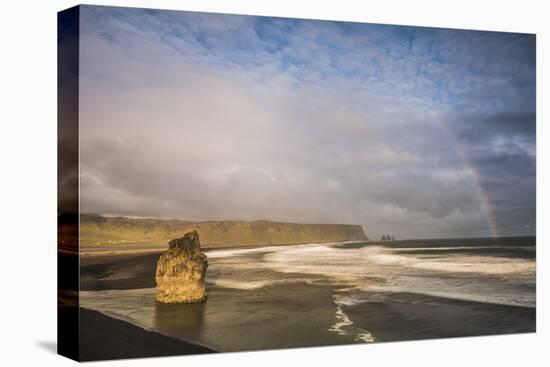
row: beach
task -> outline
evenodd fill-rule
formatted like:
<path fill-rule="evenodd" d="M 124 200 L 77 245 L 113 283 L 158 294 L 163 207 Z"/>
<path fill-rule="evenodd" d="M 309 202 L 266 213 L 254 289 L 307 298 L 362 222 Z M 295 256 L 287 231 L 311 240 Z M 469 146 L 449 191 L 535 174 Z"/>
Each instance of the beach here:
<path fill-rule="evenodd" d="M 516 240 L 511 242 L 448 242 L 379 244 L 360 243 L 314 244 L 226 249 L 207 251 L 210 266 L 207 275 L 208 300 L 201 304 L 163 305 L 154 303 L 155 287 L 154 274 L 158 253 L 125 254 L 81 257 L 80 307 L 100 312 L 104 322 L 125 322 L 148 332 L 148 337 L 155 335 L 222 352 L 411 340 L 534 332 L 536 328 L 536 310 L 534 302 L 534 250 L 531 241 Z M 194 350 L 182 348 L 181 354 L 192 354 Z"/>
<path fill-rule="evenodd" d="M 523 333 L 534 332 L 536 327 L 536 313 L 535 309 L 524 307 L 510 306 L 415 295 L 410 293 L 400 293 L 385 297 L 385 301 L 365 303 L 351 307 L 344 307 L 347 314 L 361 326 L 367 328 L 376 336 L 378 341 L 395 341 L 476 336 L 516 333 Z"/>
<path fill-rule="evenodd" d="M 90 361 L 114 359 L 157 357 L 187 354 L 194 354 L 215 353 L 211 349 L 196 345 L 180 340 L 172 338 L 153 332 L 147 331 L 130 323 L 113 318 L 96 311 L 80 308 L 77 313 L 75 308 L 66 308 L 61 312 L 65 312 L 65 317 L 72 317 L 75 322 L 79 322 L 81 330 L 79 345 L 79 361 Z M 67 314 L 72 312 L 72 316 Z"/>

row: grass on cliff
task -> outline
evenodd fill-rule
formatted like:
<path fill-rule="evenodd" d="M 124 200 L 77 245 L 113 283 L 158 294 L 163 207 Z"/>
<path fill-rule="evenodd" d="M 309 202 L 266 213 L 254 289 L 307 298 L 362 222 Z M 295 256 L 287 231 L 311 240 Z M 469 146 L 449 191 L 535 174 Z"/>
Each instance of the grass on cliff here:
<path fill-rule="evenodd" d="M 360 240 L 367 240 L 361 226 L 355 225 L 327 224 L 305 224 L 264 221 L 210 221 L 196 222 L 181 220 L 139 219 L 120 217 L 105 217 L 94 214 L 82 214 L 80 218 L 80 244 L 86 246 L 127 245 L 149 244 L 154 245 L 165 245 L 169 240 L 180 237 L 189 230 L 194 229 L 199 232 L 201 244 L 211 246 L 220 246 L 282 244 L 316 242 L 328 242 Z"/>

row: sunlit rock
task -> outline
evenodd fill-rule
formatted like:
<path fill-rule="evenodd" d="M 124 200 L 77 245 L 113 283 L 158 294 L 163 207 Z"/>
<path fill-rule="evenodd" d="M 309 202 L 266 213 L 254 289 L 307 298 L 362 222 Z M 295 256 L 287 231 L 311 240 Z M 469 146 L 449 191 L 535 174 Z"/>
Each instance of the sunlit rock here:
<path fill-rule="evenodd" d="M 205 284 L 205 277 L 208 264 L 206 255 L 201 252 L 198 232 L 194 230 L 185 234 L 182 238 L 171 240 L 169 243 L 169 249 L 158 259 L 156 270 L 156 282 L 157 286 L 156 301 L 160 303 L 185 303 L 200 302 L 206 300 L 207 294 Z"/>

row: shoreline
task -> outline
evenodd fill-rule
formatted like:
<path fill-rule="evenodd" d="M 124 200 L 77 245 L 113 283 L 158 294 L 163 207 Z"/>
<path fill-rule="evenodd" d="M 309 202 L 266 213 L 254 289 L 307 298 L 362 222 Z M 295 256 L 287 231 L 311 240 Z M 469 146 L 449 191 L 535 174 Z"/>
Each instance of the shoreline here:
<path fill-rule="evenodd" d="M 507 237 L 491 238 L 477 237 L 441 239 L 399 239 L 391 241 L 371 240 L 328 241 L 306 242 L 269 243 L 233 244 L 209 244 L 200 246 L 203 251 L 232 250 L 256 248 L 268 247 L 291 246 L 313 244 L 357 244 L 366 243 L 374 245 L 390 245 L 400 243 L 405 244 L 409 246 L 416 243 L 426 241 L 444 241 L 453 240 L 472 241 L 478 239 L 489 239 L 493 240 L 500 239 L 530 238 L 535 236 L 509 236 Z M 59 254 L 70 256 L 83 256 L 81 257 L 144 254 L 149 254 L 160 253 L 168 249 L 168 244 L 142 244 L 103 245 L 81 246 L 79 251 L 74 251 L 68 246 L 58 246 L 57 250 Z"/>
<path fill-rule="evenodd" d="M 72 353 L 77 353 L 72 356 L 61 351 L 57 351 L 62 355 L 81 362 L 136 358 L 164 357 L 171 356 L 219 353 L 210 348 L 186 341 L 170 337 L 157 332 L 147 330 L 129 322 L 106 315 L 102 312 L 81 307 L 70 306 L 62 308 L 58 311 L 63 313 L 63 319 L 67 322 L 79 325 L 78 339 L 71 341 Z M 58 331 L 62 333 L 69 331 L 62 328 Z"/>
<path fill-rule="evenodd" d="M 269 329 L 269 338 L 260 337 L 259 333 L 252 339 L 237 330 L 222 331 L 224 343 L 216 338 L 189 342 L 198 329 L 194 318 L 173 319 L 176 307 L 170 306 L 165 308 L 170 312 L 164 315 L 165 318 L 157 319 L 164 331 L 150 329 L 121 315 L 118 317 L 98 309 L 80 308 L 84 310 L 98 313 L 104 316 L 99 333 L 111 327 L 107 324 L 120 322 L 148 333 L 150 338 L 164 343 L 164 337 L 200 348 L 221 352 L 255 351 L 304 347 L 346 345 L 360 343 L 359 336 L 368 334 L 369 340 L 360 339 L 365 343 L 426 340 L 433 339 L 529 333 L 536 332 L 536 309 L 520 306 L 513 306 L 426 296 L 413 293 L 386 294 L 382 301 L 370 301 L 349 305 L 328 302 L 326 306 L 333 310 L 341 309 L 339 318 L 333 319 L 334 311 L 328 312 L 317 310 L 316 322 L 312 325 L 297 315 L 293 315 L 284 329 Z M 299 342 L 285 343 L 280 341 L 282 336 L 293 331 L 304 334 Z M 277 297 L 286 293 L 287 286 L 276 286 L 270 289 L 266 289 L 260 294 L 276 292 Z M 239 293 L 253 295 L 255 291 L 245 291 L 217 288 L 224 293 Z M 327 295 L 315 291 L 310 295 L 317 299 L 328 301 Z M 186 355 L 196 353 L 186 347 L 174 353 Z M 205 333 L 218 336 L 220 330 L 218 325 Z M 168 349 L 162 353 L 171 353 L 172 349 L 168 340 Z M 90 352 L 94 353 L 98 345 L 92 345 Z M 329 294 L 331 286 L 322 286 Z M 295 285 L 290 288 L 302 289 L 302 285 Z M 330 325 L 332 332 L 327 333 L 326 327 Z M 258 315 L 260 320 L 267 321 L 264 316 Z M 234 317 L 229 317 L 226 321 L 233 322 Z M 258 301 L 264 297 L 256 295 Z M 202 308 L 208 304 L 196 306 Z M 229 316 L 236 316 L 232 312 Z"/>
<path fill-rule="evenodd" d="M 147 330 L 126 321 L 106 315 L 99 311 L 83 308 L 69 307 L 62 312 L 71 312 L 79 318 L 80 326 L 80 352 L 78 357 L 79 361 L 91 361 L 117 359 L 139 358 L 214 353 L 219 353 L 212 349 L 189 342 L 167 336 L 157 332 Z"/>
<path fill-rule="evenodd" d="M 367 342 L 407 341 L 428 339 L 536 332 L 536 308 L 499 304 L 445 297 L 439 294 L 409 293 L 414 288 L 399 290 L 379 287 L 374 273 L 361 280 L 364 287 L 354 288 L 353 282 L 331 277 L 329 269 L 308 272 L 308 268 L 293 267 L 291 259 L 303 253 L 310 254 L 308 247 L 296 246 L 296 252 L 265 247 L 267 251 L 280 251 L 287 255 L 270 264 L 262 250 L 242 251 L 236 255 L 228 248 L 205 250 L 212 254 L 218 251 L 227 252 L 212 257 L 211 268 L 207 279 L 209 296 L 205 303 L 186 305 L 159 305 L 154 302 L 154 271 L 158 255 L 149 253 L 128 253 L 106 256 L 84 256 L 80 258 L 80 306 L 105 314 L 107 324 L 113 318 L 150 332 L 208 347 L 219 352 L 231 352 L 331 345 L 345 345 Z M 336 260 L 355 255 L 353 246 L 334 246 L 326 256 L 336 256 Z M 275 266 L 277 261 L 291 264 L 282 268 Z M 458 279 L 466 279 L 456 274 L 450 274 Z"/>
<path fill-rule="evenodd" d="M 379 302 L 367 302 L 350 305 L 342 305 L 343 310 L 358 326 L 368 329 L 375 337 L 377 342 L 405 341 L 464 337 L 502 335 L 528 333 L 536 333 L 536 308 L 520 306 L 473 301 L 424 295 L 413 293 L 392 293 Z"/>
<path fill-rule="evenodd" d="M 137 247 L 142 245 L 127 245 L 127 247 L 116 249 L 115 248 L 103 249 L 99 246 L 95 247 L 85 247 L 85 250 L 77 252 L 63 249 L 58 249 L 58 252 L 65 255 L 82 256 L 102 256 L 123 255 L 160 253 L 169 249 L 167 244 L 161 247 L 156 245 L 151 245 L 147 248 L 130 248 L 133 246 Z M 352 241 L 341 241 L 337 242 L 333 241 L 320 242 L 300 242 L 284 243 L 262 244 L 227 245 L 213 245 L 211 244 L 200 247 L 202 251 L 230 250 L 247 249 L 254 248 L 271 247 L 290 246 L 314 244 L 348 244 L 374 242 L 369 240 L 363 241 L 354 240 Z"/>

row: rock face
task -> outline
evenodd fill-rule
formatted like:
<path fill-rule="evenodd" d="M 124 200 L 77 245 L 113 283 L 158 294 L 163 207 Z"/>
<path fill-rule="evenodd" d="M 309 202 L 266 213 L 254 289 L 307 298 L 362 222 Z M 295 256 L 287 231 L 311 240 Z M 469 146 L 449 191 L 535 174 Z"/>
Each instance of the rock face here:
<path fill-rule="evenodd" d="M 156 301 L 159 303 L 185 303 L 200 302 L 206 300 L 207 296 L 205 284 L 205 277 L 208 264 L 206 255 L 201 252 L 198 232 L 194 230 L 188 232 L 181 238 L 169 241 L 169 250 L 158 259 L 156 270 L 156 282 L 157 286 Z"/>
<path fill-rule="evenodd" d="M 334 224 L 311 224 L 278 222 L 262 220 L 250 221 L 239 221 L 233 220 L 196 222 L 181 220 L 169 220 L 142 218 L 104 217 L 94 214 L 80 214 L 79 239 L 80 246 L 114 245 L 106 239 L 116 239 L 118 244 L 129 242 L 137 244 L 164 244 L 171 239 L 175 238 L 192 229 L 197 230 L 200 234 L 202 246 L 206 245 L 211 248 L 218 247 L 241 246 L 258 246 L 276 244 L 318 243 L 348 241 L 364 241 L 368 239 L 361 225 Z"/>

